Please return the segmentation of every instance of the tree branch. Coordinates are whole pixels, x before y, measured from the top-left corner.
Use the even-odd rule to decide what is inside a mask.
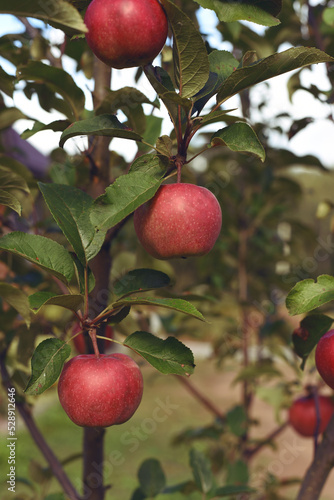
[[[307,472],[302,482],[298,496],[296,500],[316,500],[320,498],[320,495],[324,485],[334,465],[334,415],[330,421],[328,426],[323,436],[322,442],[318,444],[314,459]]]

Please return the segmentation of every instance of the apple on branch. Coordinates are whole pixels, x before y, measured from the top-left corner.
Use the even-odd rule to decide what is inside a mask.
[[[295,400],[289,410],[289,422],[296,432],[305,437],[314,437],[317,430],[317,434],[322,434],[326,428],[334,412],[334,403],[331,397],[325,396],[318,396],[319,416],[317,414],[317,410],[316,401],[314,395],[309,395]]]
[[[58,394],[60,402],[67,415],[76,425],[86,427],[107,427],[124,423],[131,418],[141,402],[143,391],[143,378],[138,365],[130,356],[120,353],[105,355],[88,354],[75,356],[65,364],[59,379],[58,388]]]
[[[178,182],[161,186],[153,198],[136,209],[134,213],[134,227],[138,238],[145,250],[155,258],[163,260],[178,257],[201,256],[207,254],[213,247],[220,233],[222,222],[222,212],[218,201],[211,191],[203,187],[191,184]]]
[[[152,62],[162,49],[166,41],[168,30],[168,20],[161,4],[156,0],[93,0],[87,8],[84,20],[89,31],[86,35],[86,40],[92,51],[99,59],[112,68],[119,69],[142,66]]]

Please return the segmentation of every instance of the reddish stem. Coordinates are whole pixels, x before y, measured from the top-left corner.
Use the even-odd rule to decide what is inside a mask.
[[[100,357],[100,353],[98,348],[96,332],[96,328],[93,328],[89,329],[89,334],[92,341],[94,352],[97,359],[101,358]]]

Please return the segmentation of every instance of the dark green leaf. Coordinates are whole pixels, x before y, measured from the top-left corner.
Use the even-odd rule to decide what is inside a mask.
[[[222,83],[238,66],[239,62],[230,52],[221,50],[213,50],[209,55],[210,73],[209,77],[203,88],[200,91],[195,97],[196,101],[194,105],[194,111],[200,112],[211,97],[217,93]]]
[[[8,2],[8,0],[0,0],[0,13],[4,13],[11,14],[15,16],[29,17],[33,17],[44,21],[56,28],[65,31],[67,34],[72,35],[88,31],[79,13],[69,2],[62,0],[52,0],[52,2],[45,2],[43,3],[39,0],[15,0],[15,2]]]
[[[229,410],[226,415],[226,420],[230,430],[233,434],[240,437],[245,435],[246,431],[247,420],[247,416],[243,406],[238,405]]]
[[[12,76],[6,73],[0,65],[0,90],[6,94],[10,97],[14,96],[13,95],[14,87],[15,77]]]
[[[21,204],[16,196],[13,195],[13,194],[2,189],[0,189],[0,204],[10,208],[11,209],[18,213],[18,215],[21,215],[21,208],[22,210]]]
[[[14,107],[10,107],[12,108],[3,108],[0,112],[0,130],[6,129],[7,128],[14,124],[17,120],[23,119],[27,119],[27,117],[23,112],[18,109]]]
[[[76,255],[77,254],[71,253],[75,266],[75,268],[77,279],[80,289],[80,293],[85,294],[86,290],[86,279],[88,276],[88,283],[87,281],[88,288],[88,292],[90,292],[94,289],[95,285],[95,279],[94,275],[92,271],[89,267],[83,266]],[[86,278],[86,272],[88,273]]]
[[[198,486],[199,490],[205,494],[209,492],[213,485],[213,476],[210,463],[203,453],[193,448],[190,452],[190,466],[191,466],[196,485]]]
[[[9,168],[1,166],[1,158],[0,161],[0,185],[2,190],[7,190],[16,189],[21,190],[27,193],[31,192],[30,191],[26,181],[22,176],[16,173]]]
[[[146,126],[145,131],[142,133],[143,141],[148,144],[138,143],[138,147],[139,151],[144,152],[149,152],[155,144],[157,140],[161,133],[161,129],[163,121],[163,119],[159,117],[152,115],[148,115],[150,116],[146,116]]]
[[[220,498],[226,497],[230,497],[232,495],[240,495],[244,493],[247,494],[255,493],[257,491],[256,490],[246,485],[228,485],[230,486],[225,486],[217,488],[215,492],[215,497]]]
[[[0,239],[0,248],[22,257],[26,259],[57,277],[65,283],[69,283],[74,275],[74,266],[73,261],[68,251],[62,246],[53,240],[37,235],[29,234],[17,231],[7,234]]]
[[[88,135],[104,136],[121,138],[130,140],[141,141],[142,137],[122,124],[115,115],[104,114],[76,122],[66,129],[64,131],[61,136],[59,144],[62,148],[68,139],[77,136]]]
[[[249,476],[248,467],[247,463],[240,459],[233,462],[228,462],[227,468],[227,472],[226,481],[228,486],[237,485],[244,485],[248,483]]]
[[[32,129],[28,129],[24,131],[21,135],[22,138],[26,140],[27,139],[31,137],[37,133],[41,131],[49,130],[56,131],[56,132],[61,131],[61,132],[69,126],[71,122],[68,120],[57,120],[45,125],[43,122],[35,121]]]
[[[300,323],[300,327],[296,328],[293,333],[292,338],[295,352],[302,360],[301,369],[304,369],[305,364],[308,357],[321,338],[330,328],[333,322],[333,319],[325,315],[319,314],[313,314],[305,317]]]
[[[240,68],[233,72],[223,83],[217,95],[217,103],[221,104],[234,95],[256,84],[293,70],[313,64],[324,62],[333,62],[333,58],[325,53],[315,48],[299,47],[289,49],[280,53],[274,54],[255,63],[250,66]]]
[[[131,110],[135,108],[140,104],[150,104],[155,105],[141,92],[135,88],[126,86],[120,89],[113,91],[108,89],[107,93],[102,102],[96,111],[96,115],[106,114],[108,115],[115,114],[118,109],[122,110],[127,117],[131,114]]]
[[[139,354],[160,372],[164,374],[168,374],[189,375],[193,373],[194,369],[194,359],[191,350],[174,337],[169,337],[164,340],[153,335],[151,333],[138,331],[125,338],[124,345],[129,347]]]
[[[122,305],[151,305],[171,309],[185,314],[196,318],[202,321],[206,321],[203,316],[192,304],[185,300],[181,299],[162,298],[146,297],[142,298],[138,297],[126,297],[120,299],[111,306],[118,307]]]
[[[243,122],[238,122],[221,129],[211,137],[211,145],[221,145],[226,146],[233,151],[248,153],[254,155],[263,161],[265,158],[265,151],[254,130],[247,124]]]
[[[150,83],[167,108],[170,118],[175,127],[178,120],[178,108],[176,103],[172,100],[163,96],[170,95],[171,92],[174,92],[175,96],[179,95],[174,91],[174,87],[172,82],[167,72],[163,68],[157,67],[153,67],[152,65],[148,65],[144,67],[144,72]]]
[[[313,279],[308,279],[298,282],[290,291],[286,299],[286,306],[290,315],[302,314],[310,311],[320,306],[329,302],[334,299],[334,277],[327,275],[320,275],[315,283]]]
[[[91,213],[91,219],[92,223],[98,231],[108,230],[133,212],[137,208],[154,196],[162,181],[166,168],[159,157],[152,155],[144,155],[149,158],[148,162],[141,164],[144,160],[140,157],[139,165],[143,165],[143,168],[135,168],[126,175],[119,176],[114,183],[106,189],[106,193],[97,199]]]
[[[125,296],[134,293],[142,292],[168,286],[170,282],[170,278],[165,273],[152,269],[136,269],[127,273],[113,283],[113,291],[116,296]]]
[[[187,16],[174,4],[166,0],[162,0],[162,4],[167,14],[168,18],[173,34],[173,42],[175,70],[181,96],[185,98],[193,97],[196,94],[203,88],[209,76],[209,60],[204,42],[198,30]]]
[[[63,341],[55,338],[49,338],[40,343],[35,350],[31,360],[32,374],[25,391],[26,394],[31,395],[37,395],[42,393],[56,382],[62,370],[64,363],[71,353],[71,347]]]
[[[29,302],[31,310],[35,313],[39,311],[42,306],[53,305],[59,306],[76,312],[80,307],[83,304],[84,298],[82,295],[57,295],[51,292],[39,291],[29,296]]]
[[[78,87],[69,73],[62,69],[45,64],[39,61],[30,60],[26,66],[19,66],[17,70],[17,75],[19,80],[43,82],[53,91],[61,95],[65,101],[69,104],[72,111],[71,116],[67,116],[70,120],[75,119],[84,108],[85,100],[85,96],[82,90]]]
[[[149,498],[153,498],[161,492],[164,488],[166,484],[166,480],[164,472],[159,461],[155,459],[151,458],[152,459],[146,459],[141,465],[138,471],[138,477],[141,489],[144,494]]]
[[[90,220],[90,211],[93,207],[94,201],[87,193],[75,187],[64,185],[39,183],[39,187],[50,210],[55,220],[72,246],[79,259],[84,266],[98,253],[104,241],[105,235],[105,231],[98,230],[94,228]]]
[[[215,11],[220,21],[225,22],[233,22],[241,20],[249,21],[266,26],[276,26],[281,22],[274,17],[280,11],[275,4],[280,3],[281,5],[281,1],[275,0],[275,2],[272,0],[265,1],[261,0],[255,1],[240,0],[236,1],[216,0],[196,0],[202,7],[213,10]],[[270,7],[274,4],[274,8]]]
[[[26,294],[19,289],[9,284],[5,283],[0,283],[0,295],[3,299],[6,302],[18,312],[22,316],[29,329],[30,325],[30,310],[28,296],[27,298]]]

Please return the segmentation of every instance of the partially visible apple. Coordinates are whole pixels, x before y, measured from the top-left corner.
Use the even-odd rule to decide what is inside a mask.
[[[222,221],[221,208],[218,201],[211,191],[203,187],[186,183],[177,183],[161,186],[153,198],[135,210],[134,215],[134,227],[139,240],[146,251],[155,258],[163,260],[178,257],[201,256],[207,254],[213,247],[220,233]]]
[[[84,354],[87,353],[85,337],[85,333],[82,333],[73,338],[73,342],[77,352],[80,354]],[[108,324],[105,328],[105,331],[103,336],[109,338],[109,339],[113,339],[114,335],[114,331],[112,327]],[[75,323],[74,328],[73,326],[72,333],[73,335],[81,330],[81,327],[79,323]],[[107,349],[111,343],[107,340],[104,340],[104,349]],[[87,334],[89,338],[90,339],[89,335]]]
[[[334,390],[334,328],[322,336],[317,345],[315,353],[315,360],[317,369],[320,375],[326,384]]]
[[[87,8],[84,20],[89,31],[86,35],[86,40],[92,51],[99,59],[109,66],[118,69],[141,66],[152,62],[162,49],[166,41],[168,30],[168,21],[162,6],[157,0],[93,0]]]
[[[60,403],[71,420],[79,426],[88,427],[106,427],[121,424],[130,419],[138,407],[142,398],[143,388],[143,380],[141,372],[135,361],[125,354],[116,353],[107,355],[101,354],[98,359],[94,354],[79,355],[73,358],[65,364],[59,379],[58,392]]]
[[[309,395],[295,400],[289,410],[289,421],[296,432],[305,437],[313,437],[315,434],[317,426],[317,416],[315,399],[313,395]],[[322,434],[326,428],[334,412],[334,402],[329,396],[318,396],[319,406],[319,411],[320,419],[318,433]]]

